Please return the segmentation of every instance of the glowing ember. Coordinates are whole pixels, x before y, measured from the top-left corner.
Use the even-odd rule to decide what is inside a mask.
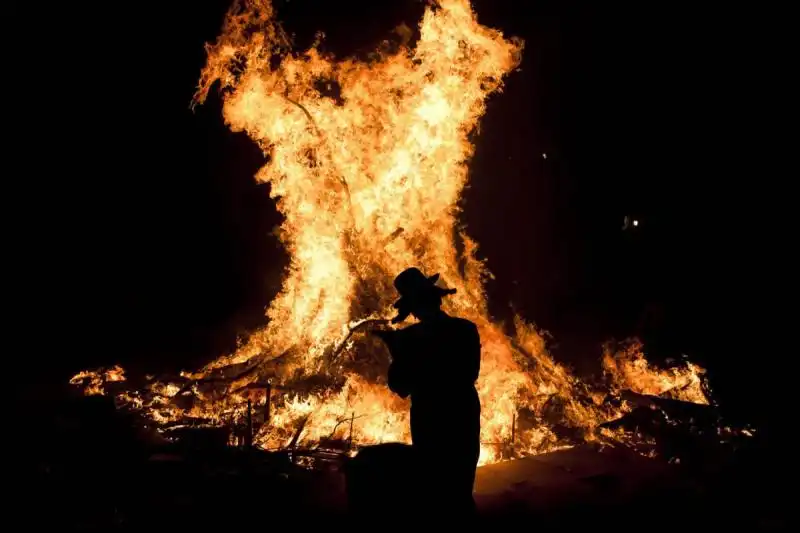
[[[457,227],[458,203],[468,176],[468,162],[474,148],[469,139],[484,112],[487,96],[500,90],[503,78],[519,64],[523,43],[479,24],[467,0],[441,0],[425,12],[414,47],[398,41],[367,60],[333,58],[316,48],[294,53],[267,0],[247,0],[237,3],[228,13],[221,37],[210,47],[195,102],[201,104],[217,81],[223,93],[225,121],[233,131],[245,131],[269,158],[255,178],[268,183],[285,218],[280,237],[291,259],[282,289],[267,311],[268,325],[245,341],[237,351],[170,382],[153,381],[141,394],[128,393],[117,399],[144,412],[159,425],[199,420],[214,424],[235,424],[243,419],[248,399],[260,410],[265,404],[268,381],[271,388],[269,423],[261,425],[255,443],[268,448],[351,439],[359,444],[409,440],[408,405],[384,386],[389,355],[379,342],[364,335],[361,320],[392,317],[393,276],[407,267],[418,265],[459,291],[445,302],[447,311],[477,323],[482,337],[482,369],[478,384],[482,405],[482,464],[513,454],[539,453],[593,438],[593,428],[620,413],[603,405],[602,397],[549,358],[542,337],[520,318],[511,337],[489,319],[483,281],[490,275],[475,255],[477,245]],[[605,365],[619,380],[614,383],[656,393],[682,384],[683,376],[653,374],[635,358],[614,364]],[[103,391],[92,376],[87,391]]]
[[[70,379],[70,383],[74,385],[81,385],[84,389],[85,395],[105,395],[105,384],[108,382],[116,382],[125,381],[124,369],[118,366],[115,366],[109,369],[99,369],[92,371],[81,371]]]

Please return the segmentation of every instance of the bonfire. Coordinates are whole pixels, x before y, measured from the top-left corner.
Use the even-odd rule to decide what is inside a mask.
[[[607,401],[624,388],[652,396],[675,390],[680,400],[708,405],[700,367],[686,363],[669,370],[653,369],[643,357],[641,347],[633,344],[605,355],[605,378],[586,383],[550,357],[543,336],[521,316],[505,326],[489,316],[485,283],[491,274],[476,254],[477,244],[459,224],[460,197],[467,182],[477,128],[489,97],[501,92],[503,80],[519,66],[524,42],[479,24],[468,0],[439,0],[428,6],[416,32],[397,31],[367,57],[336,58],[315,46],[297,51],[278,20],[269,0],[241,0],[228,11],[220,37],[207,47],[207,59],[193,103],[201,106],[212,90],[221,92],[224,120],[232,131],[243,131],[262,149],[267,161],[254,178],[268,184],[284,219],[279,236],[290,258],[281,291],[269,306],[264,327],[240,342],[238,349],[212,361],[201,369],[170,377],[150,377],[140,386],[128,386],[122,368],[82,372],[72,379],[89,394],[113,394],[119,407],[138,412],[166,436],[175,426],[202,425],[233,427],[248,422],[254,446],[266,449],[323,447],[346,441],[349,447],[410,440],[407,402],[393,395],[384,384],[390,355],[366,330],[393,315],[393,276],[411,265],[441,275],[441,282],[458,291],[445,302],[445,311],[477,323],[482,341],[482,368],[477,386],[482,404],[482,464],[598,440],[623,443],[635,437],[622,429],[599,431],[600,425],[633,409],[630,400]]]

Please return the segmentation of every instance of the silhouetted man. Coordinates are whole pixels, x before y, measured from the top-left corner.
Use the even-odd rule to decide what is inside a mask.
[[[441,308],[443,297],[456,291],[437,287],[438,274],[427,278],[418,268],[409,268],[396,277],[394,284],[401,297],[393,306],[399,311],[392,323],[401,322],[413,314],[420,322],[400,330],[385,330],[375,332],[388,344],[392,357],[388,378],[390,389],[404,398],[411,397],[411,422],[412,444],[417,463],[415,491],[426,513],[445,514],[471,512],[474,508],[472,493],[480,446],[480,404],[475,386],[480,366],[480,339],[476,325],[468,320],[449,316]]]

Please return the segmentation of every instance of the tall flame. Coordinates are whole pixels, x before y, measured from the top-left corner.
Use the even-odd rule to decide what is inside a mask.
[[[451,311],[476,321],[484,332],[484,371],[479,385],[486,402],[492,397],[493,413],[484,417],[484,434],[491,441],[509,425],[518,388],[526,380],[504,338],[488,320],[483,283],[486,270],[475,258],[475,244],[456,229],[458,202],[468,176],[467,163],[474,149],[468,138],[484,112],[487,96],[501,88],[502,78],[519,64],[523,43],[478,24],[467,0],[445,0],[425,11],[415,48],[399,42],[393,52],[381,52],[369,61],[337,60],[314,47],[299,54],[288,53],[289,44],[268,0],[252,0],[236,4],[228,15],[222,35],[209,50],[208,64],[202,75],[197,101],[203,102],[212,84],[219,81],[224,92],[224,118],[233,131],[243,130],[261,146],[269,159],[256,178],[270,183],[280,211],[285,215],[281,238],[292,259],[283,289],[268,309],[269,326],[246,342],[236,354],[211,366],[282,354],[289,350],[302,354],[295,368],[285,363],[279,371],[285,378],[289,371],[306,374],[319,372],[326,349],[340,341],[344,325],[359,317],[385,314],[394,296],[392,276],[411,265],[423,265],[429,272],[437,272],[459,292],[448,302]],[[371,405],[402,408],[402,402],[383,398],[389,392],[384,387],[373,391]],[[383,427],[373,438],[407,437],[409,430]],[[353,376],[344,390],[367,386]],[[462,239],[464,256],[457,255],[456,239]],[[405,427],[406,417],[396,417]],[[373,416],[387,416],[382,409]]]
[[[425,12],[415,49],[399,44],[395,53],[383,53],[368,61],[337,60],[313,48],[299,54],[287,53],[288,45],[268,0],[250,0],[235,5],[216,44],[208,48],[209,61],[202,75],[197,101],[202,103],[213,83],[219,81],[224,91],[224,118],[233,131],[244,131],[262,147],[270,162],[258,172],[257,179],[271,184],[280,211],[285,215],[281,238],[292,259],[283,289],[268,310],[269,324],[224,364],[298,348],[306,354],[304,364],[312,364],[342,333],[342,325],[369,312],[383,312],[392,297],[391,277],[409,265],[423,265],[460,290],[454,301],[454,310],[472,317],[486,316],[481,276],[485,273],[472,254],[475,245],[467,241],[467,269],[461,270],[455,244],[457,204],[468,175],[467,162],[474,149],[468,138],[484,111],[487,96],[500,88],[502,78],[519,63],[522,42],[504,39],[502,33],[478,25],[467,1],[446,0]]]
[[[588,438],[592,428],[612,415],[591,390],[548,356],[542,339],[533,328],[518,318],[511,338],[488,315],[484,282],[489,273],[476,255],[477,244],[458,228],[459,200],[468,178],[468,163],[474,149],[471,139],[490,95],[501,90],[503,80],[520,62],[523,43],[479,24],[467,0],[440,0],[426,9],[414,46],[399,39],[366,60],[335,58],[314,46],[302,52],[294,52],[269,0],[241,0],[228,12],[221,37],[207,48],[208,58],[194,103],[203,103],[213,85],[220,84],[225,121],[232,130],[246,132],[262,149],[268,160],[255,178],[269,184],[284,219],[279,236],[291,258],[282,289],[267,309],[268,325],[244,341],[236,352],[213,361],[199,372],[184,375],[188,386],[152,382],[146,401],[134,398],[158,422],[198,418],[219,422],[241,417],[248,398],[263,406],[266,380],[275,390],[270,421],[261,428],[256,441],[265,448],[340,437],[346,432],[361,444],[409,439],[408,404],[391,394],[383,382],[389,354],[376,341],[363,334],[362,320],[388,318],[395,295],[391,282],[395,274],[412,265],[437,273],[458,292],[447,300],[445,310],[476,322],[482,338],[482,369],[477,385],[482,404],[482,463],[497,460],[510,443],[518,452],[534,453],[563,445],[565,431]],[[172,401],[184,393],[194,397],[191,407]],[[211,376],[229,379],[222,393]]]

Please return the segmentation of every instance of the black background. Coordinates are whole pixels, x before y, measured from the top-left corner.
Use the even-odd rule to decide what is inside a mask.
[[[778,140],[786,121],[778,96],[786,90],[785,34],[776,29],[777,16],[676,4],[601,5],[592,3],[475,0],[479,21],[527,41],[521,70],[509,76],[503,94],[492,97],[478,137],[469,190],[465,191],[463,220],[497,278],[490,285],[492,311],[498,318],[510,317],[510,305],[554,335],[557,355],[574,365],[595,364],[604,340],[633,333],[647,303],[659,305],[668,352],[685,352],[720,375],[718,388],[753,411],[787,352],[765,345],[779,327],[767,318],[760,294],[780,296],[770,282],[784,266],[769,257],[772,250],[789,248],[790,241],[779,237],[781,195],[767,183],[782,172],[777,160],[789,142]],[[61,379],[79,368],[117,362],[150,372],[194,366],[230,349],[236,336],[262,323],[264,309],[279,287],[285,258],[270,230],[281,221],[266,187],[252,180],[263,156],[247,138],[224,128],[218,97],[193,112],[188,107],[205,57],[203,43],[216,38],[228,3],[178,1],[85,6],[65,5],[10,19],[5,107],[14,124],[12,149],[16,170],[8,172],[7,231],[18,270],[7,278],[16,321],[6,346],[14,361],[40,377]],[[425,6],[418,1],[374,2],[280,1],[281,17],[304,44],[320,29],[327,33],[325,48],[343,56],[367,49],[403,20],[413,27]],[[642,221],[637,232],[621,231],[626,214]]]

